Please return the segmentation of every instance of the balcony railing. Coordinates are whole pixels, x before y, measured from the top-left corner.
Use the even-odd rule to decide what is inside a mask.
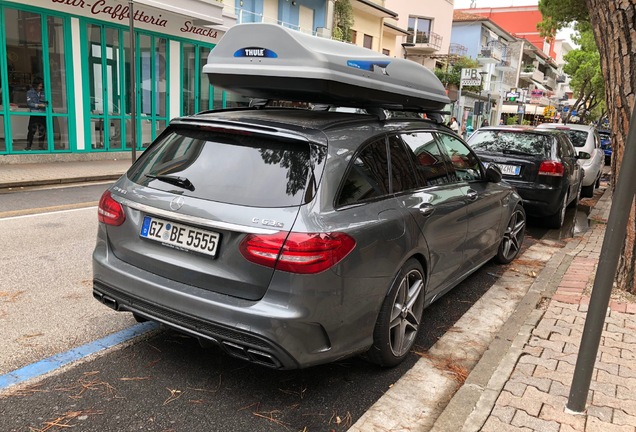
[[[514,70],[514,68],[511,62],[506,58],[502,58],[500,62],[496,64],[495,68],[502,71],[510,71]]]
[[[456,43],[450,43],[449,48],[449,53],[450,55],[461,56],[466,56],[468,51],[467,47],[463,45]]]
[[[440,50],[442,43],[442,36],[439,35],[433,32],[416,32],[416,33],[408,37],[408,42],[416,44],[413,49],[425,49]]]

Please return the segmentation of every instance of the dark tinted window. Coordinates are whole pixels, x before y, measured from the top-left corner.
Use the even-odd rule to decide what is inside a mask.
[[[446,160],[441,152],[435,139],[432,133],[428,132],[416,132],[414,133],[402,134],[401,137],[407,146],[413,151],[415,163],[415,170],[419,184],[422,186],[427,186],[447,183],[450,181],[448,175],[448,165]]]
[[[142,155],[137,169],[131,174],[131,180],[156,189],[172,191],[199,198],[226,203],[263,207],[279,207],[299,205],[303,199],[310,169],[310,143],[299,141],[282,141],[255,135],[238,135],[195,128],[176,127]],[[187,178],[195,188],[191,191],[147,176],[147,174],[173,176]]]
[[[414,165],[412,155],[406,149],[402,141],[396,136],[394,135],[389,137],[389,143],[391,159],[392,192],[395,193],[416,189],[418,186],[415,176]]]
[[[386,140],[382,138],[367,144],[362,149],[356,156],[352,162],[347,172],[337,203],[338,206],[353,204],[362,201],[373,199],[388,194],[389,186],[389,176],[387,159]]]
[[[475,151],[496,152],[504,153],[510,150],[523,152],[544,157],[549,155],[551,146],[553,139],[548,136],[535,133],[516,131],[482,130],[476,132],[471,136],[469,144]]]
[[[438,134],[443,150],[445,150],[450,160],[454,173],[451,172],[451,180],[468,181],[481,180],[482,176],[481,171],[481,164],[478,159],[462,141],[455,137],[447,134]]]

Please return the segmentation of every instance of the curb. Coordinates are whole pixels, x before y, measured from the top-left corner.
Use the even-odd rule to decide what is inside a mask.
[[[62,184],[81,183],[103,181],[113,181],[119,179],[123,173],[118,174],[111,174],[75,177],[59,178],[36,180],[30,180],[27,182],[23,181],[7,182],[0,183],[0,190],[31,187],[36,186],[57,185]]]

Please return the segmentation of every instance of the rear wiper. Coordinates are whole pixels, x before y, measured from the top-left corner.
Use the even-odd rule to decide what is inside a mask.
[[[521,155],[532,156],[536,156],[534,155],[536,154],[527,152],[511,149],[504,149],[503,148],[502,153],[507,154]]]
[[[146,174],[145,176],[149,178],[155,179],[177,186],[181,187],[188,190],[193,191],[196,189],[189,179],[183,177],[168,175],[158,175]]]

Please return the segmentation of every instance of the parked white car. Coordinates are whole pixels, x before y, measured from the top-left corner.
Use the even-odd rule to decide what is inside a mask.
[[[547,128],[563,130],[568,134],[579,156],[578,162],[584,171],[584,175],[581,192],[581,197],[593,197],[594,189],[600,186],[600,179],[604,162],[604,153],[601,147],[600,138],[594,126],[573,124],[544,123],[537,126],[537,128]]]

